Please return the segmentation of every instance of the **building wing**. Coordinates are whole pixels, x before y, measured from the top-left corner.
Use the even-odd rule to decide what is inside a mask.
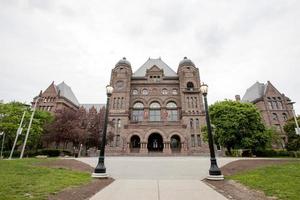
[[[69,100],[77,106],[79,106],[79,103],[71,88],[72,87],[70,87],[65,83],[63,82],[61,83],[56,86],[57,88],[57,90],[60,94],[60,96],[64,97]]]
[[[266,87],[264,83],[262,83],[256,82],[256,83],[246,90],[246,92],[242,99],[242,102],[253,102],[263,97],[263,96],[265,92],[265,87]]]

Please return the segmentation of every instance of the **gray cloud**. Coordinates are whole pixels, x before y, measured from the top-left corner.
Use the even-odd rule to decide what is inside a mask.
[[[144,63],[148,57],[160,57],[176,71],[179,61],[185,56],[191,58],[200,69],[201,79],[210,85],[210,103],[227,98],[233,98],[235,94],[243,94],[247,88],[256,81],[265,82],[269,80],[280,90],[296,102],[300,102],[300,95],[297,88],[300,83],[298,76],[300,60],[300,24],[299,1],[293,0],[288,1],[278,0],[271,1],[233,0],[221,2],[216,0],[210,1],[183,1],[179,0],[157,1],[148,0],[144,1],[134,0],[124,2],[116,0],[105,1],[23,0],[0,0],[0,65],[1,69],[0,90],[0,98],[6,101],[17,100],[29,102],[41,89],[45,89],[53,80],[57,83],[64,80],[72,87],[80,102],[105,102],[105,85],[109,82],[111,69],[121,57],[126,56],[132,64],[134,70]],[[300,104],[295,106],[299,114]]]

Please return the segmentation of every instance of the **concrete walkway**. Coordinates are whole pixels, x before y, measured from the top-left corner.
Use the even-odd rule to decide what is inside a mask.
[[[171,200],[207,200],[211,199],[216,200],[226,200],[226,198],[211,188],[201,181],[207,176],[209,166],[210,162],[208,157],[106,157],[105,164],[108,172],[115,181],[92,197],[91,200]],[[97,158],[79,158],[78,160],[95,167],[97,163]],[[218,161],[219,167],[235,160],[234,158],[220,158]]]
[[[105,188],[92,197],[90,200],[203,200],[226,200],[226,198],[212,189],[200,180],[116,180],[110,185]]]

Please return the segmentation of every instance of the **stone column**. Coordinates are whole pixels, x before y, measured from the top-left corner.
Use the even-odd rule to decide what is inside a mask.
[[[170,155],[172,153],[170,147],[170,143],[168,142],[164,142],[164,146],[163,153],[167,155]]]
[[[148,153],[147,144],[146,142],[141,142],[140,154],[146,155]]]

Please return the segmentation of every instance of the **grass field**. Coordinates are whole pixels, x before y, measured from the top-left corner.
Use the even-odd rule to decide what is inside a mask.
[[[268,196],[275,196],[283,200],[300,200],[300,161],[295,163],[283,164],[279,165],[260,168],[239,174],[234,175],[229,177],[229,178],[237,181],[251,188],[263,191]]]
[[[89,173],[73,171],[65,169],[57,169],[38,166],[34,165],[40,162],[47,162],[50,160],[30,159],[25,159],[21,160],[0,160],[0,199],[5,200],[32,199],[47,199],[48,195],[55,192],[60,191],[65,188],[72,186],[77,186],[88,182],[92,179]]]

